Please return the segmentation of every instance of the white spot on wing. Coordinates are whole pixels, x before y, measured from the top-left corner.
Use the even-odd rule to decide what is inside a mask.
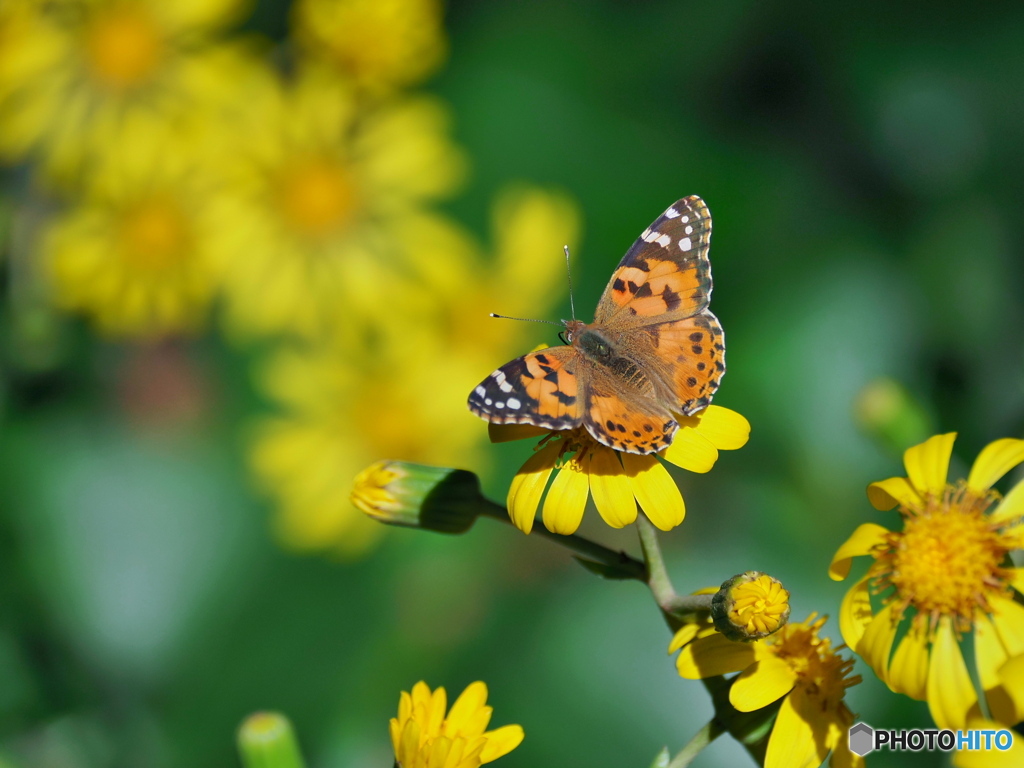
[[[492,400],[488,398],[486,399],[485,400],[485,405],[490,406],[492,405]]]
[[[682,222],[685,223],[689,221],[689,217],[688,215],[684,215],[681,219]]]
[[[692,226],[689,225],[685,227],[685,234],[689,235],[692,234],[693,230]]]
[[[656,241],[659,245],[663,247],[667,247],[671,241],[671,238],[667,235],[661,235]]]
[[[506,381],[502,381],[499,385],[499,387],[502,391],[506,393],[511,392],[513,388],[511,384]]]
[[[681,216],[680,212],[673,207],[669,207],[665,212],[664,215],[669,218],[675,218]]]
[[[680,239],[678,244],[680,249],[685,252],[690,250],[692,247],[692,243],[690,237],[687,237]]]
[[[648,228],[641,234],[641,239],[649,243],[655,240],[659,237],[659,233]]]
[[[500,409],[504,408],[505,404],[504,402],[500,401],[494,403],[494,406],[499,409]]]
[[[521,403],[518,399],[514,398],[509,398],[506,403],[510,409],[518,409],[521,407]]]
[[[477,386],[475,390],[476,395],[479,397],[485,397],[486,394],[486,390],[481,386]]]

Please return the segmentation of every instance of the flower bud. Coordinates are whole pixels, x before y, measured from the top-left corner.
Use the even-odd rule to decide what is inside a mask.
[[[396,461],[380,461],[363,470],[356,478],[351,498],[355,506],[368,515],[387,524],[425,529],[445,533],[463,533],[470,528],[486,502],[481,495],[477,476],[468,471]]]
[[[728,639],[735,641],[750,641],[762,639],[784,626],[790,614],[789,593],[777,579],[757,571],[748,571],[726,581],[712,599],[711,617],[717,630]]]

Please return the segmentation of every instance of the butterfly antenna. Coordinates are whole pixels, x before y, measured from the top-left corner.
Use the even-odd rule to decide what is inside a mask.
[[[518,321],[534,322],[557,325],[558,326],[562,325],[562,323],[539,319],[525,318],[521,318],[502,315],[492,312],[489,316],[493,318],[517,320]]]
[[[569,293],[571,312],[573,321],[576,320],[571,278],[570,257],[569,246],[565,244],[564,249],[566,260]]]

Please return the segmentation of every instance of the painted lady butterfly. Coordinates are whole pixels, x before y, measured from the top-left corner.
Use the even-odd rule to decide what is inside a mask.
[[[618,265],[598,304],[593,324],[565,320],[567,344],[530,353],[499,368],[471,392],[468,403],[471,411],[489,422],[500,424],[527,424],[554,430],[567,430],[583,426],[594,439],[612,449],[638,454],[653,454],[670,445],[678,425],[676,414],[691,415],[708,406],[724,372],[724,336],[720,323],[708,308],[712,285],[708,254],[711,230],[711,215],[701,198],[693,195],[676,202],[640,235]]]

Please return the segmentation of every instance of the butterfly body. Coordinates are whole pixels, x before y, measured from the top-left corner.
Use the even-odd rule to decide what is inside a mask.
[[[690,415],[708,406],[724,371],[724,341],[721,326],[707,307],[712,287],[708,256],[711,222],[707,209],[700,197],[692,196],[675,202],[638,238],[617,267],[599,303],[593,324],[574,320],[565,322],[567,344],[536,351],[502,366],[476,387],[469,397],[469,409],[486,420],[501,424],[529,424],[554,430],[584,428],[595,440],[616,450],[642,454],[656,453],[669,445],[678,426],[677,415]]]

